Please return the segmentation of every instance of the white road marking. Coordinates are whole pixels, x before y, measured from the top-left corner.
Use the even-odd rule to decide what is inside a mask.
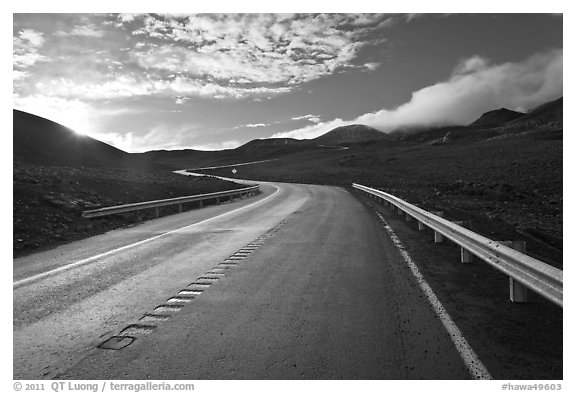
[[[382,216],[377,213],[390,237],[400,252],[405,261],[409,266],[419,285],[432,307],[436,315],[440,320],[449,334],[451,339],[473,379],[493,379],[488,371],[464,337],[428,284],[413,261],[398,237]]]
[[[13,288],[16,288],[24,284],[73,268],[116,253],[122,251],[135,247],[186,229],[220,218],[224,217],[248,208],[253,207],[264,202],[276,194],[279,189],[277,186],[271,185],[277,189],[271,195],[261,200],[239,208],[199,222],[166,232],[156,236],[149,238],[108,251],[104,253],[80,260],[58,268],[51,270],[29,277],[13,282]]]

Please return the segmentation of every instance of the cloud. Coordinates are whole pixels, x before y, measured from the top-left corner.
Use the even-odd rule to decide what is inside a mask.
[[[134,21],[137,17],[142,15],[144,14],[132,13],[122,13],[117,15],[120,24]]]
[[[377,69],[381,64],[382,63],[370,62],[364,64],[364,67],[371,71],[373,71]]]
[[[372,113],[368,113],[348,121],[338,119],[286,132],[276,134],[272,137],[310,138],[323,134],[338,126],[357,123],[369,125],[385,132],[404,127],[423,126],[459,125],[468,124],[487,111],[502,107],[522,111],[562,96],[563,92],[563,52],[560,48],[550,51],[539,53],[523,61],[515,63],[492,64],[486,59],[476,56],[463,60],[455,68],[448,80],[426,87],[413,93],[410,101],[394,109],[385,109]]]
[[[459,64],[454,68],[453,74],[464,74],[478,72],[485,69],[489,66],[489,60],[480,56],[476,55],[469,58],[461,60]]]
[[[65,31],[58,31],[53,34],[60,37],[76,36],[89,37],[99,38],[103,37],[105,33],[103,30],[99,29],[93,24],[87,24],[83,25],[75,25],[69,32]]]
[[[251,87],[241,88],[233,86],[221,86],[211,82],[189,79],[181,76],[165,79],[143,75],[138,76],[132,75],[121,75],[111,78],[104,78],[98,81],[78,81],[68,78],[56,78],[35,83],[37,91],[43,91],[45,95],[70,99],[80,99],[88,101],[116,99],[143,96],[148,96],[181,97],[176,99],[179,103],[183,103],[186,96],[197,96],[217,99],[230,98],[240,98],[248,96],[267,95],[275,95],[289,91],[287,87]]]
[[[291,120],[296,120],[294,121],[306,119],[310,121],[310,122],[317,123],[321,122],[321,118],[319,116],[310,114],[306,114],[308,115],[299,116],[291,118]]]
[[[190,99],[189,97],[181,96],[180,96],[176,98],[175,103],[175,104],[180,105],[184,104],[184,103]]]
[[[134,35],[150,37],[167,43],[145,50],[137,50],[132,53],[132,59],[140,66],[148,70],[187,73],[194,77],[209,78],[217,84],[249,84],[253,83],[280,84],[294,86],[335,73],[339,68],[354,67],[353,63],[360,49],[383,40],[373,37],[372,33],[387,26],[385,22],[391,18],[377,14],[345,15],[341,14],[298,15],[248,14],[202,14],[189,16],[177,15],[150,15],[130,19],[130,23],[138,22],[140,27],[132,31]],[[378,63],[367,63],[363,67],[375,69]]]
[[[270,126],[272,124],[260,123],[253,123],[249,124],[245,124],[236,126],[231,128],[233,130],[245,128],[258,128]],[[271,123],[274,124],[276,123]]]
[[[131,97],[157,96],[169,98],[182,105],[187,97],[199,97],[217,99],[238,99],[249,98],[260,101],[301,88],[304,83],[340,72],[355,72],[376,69],[377,63],[358,62],[359,50],[382,41],[380,30],[386,28],[392,17],[379,14],[201,14],[197,15],[155,14],[77,15],[55,16],[52,33],[44,33],[31,29],[23,29],[14,35],[13,76],[15,93],[23,95],[40,94],[70,100],[119,100]],[[50,61],[50,65],[39,72],[29,69],[40,62]],[[116,39],[99,42],[91,39],[105,36]],[[88,38],[94,47],[86,47],[86,41],[77,37]],[[38,51],[44,47],[51,59]]]
[[[282,132],[274,134],[271,138],[286,138],[307,139],[311,139],[319,136],[324,134],[334,128],[354,123],[337,118],[330,121],[318,123],[319,124],[310,125],[294,130],[286,132]]]
[[[32,29],[24,29],[19,31],[17,35],[13,37],[13,66],[16,70],[30,67],[39,62],[51,61],[48,57],[40,54],[37,50],[44,44],[45,40],[42,33]],[[16,75],[20,78],[25,75],[21,73]]]

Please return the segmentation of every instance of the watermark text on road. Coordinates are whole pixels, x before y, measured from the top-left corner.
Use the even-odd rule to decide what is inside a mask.
[[[142,392],[175,391],[186,392],[190,392],[194,391],[194,384],[190,383],[182,383],[154,382],[150,381],[133,383],[127,382],[101,381],[82,382],[78,381],[56,381],[52,382],[35,382],[31,383],[21,382],[15,382],[13,385],[14,391],[18,392],[22,391],[31,392],[43,391],[60,393],[61,392],[133,392],[137,393]]]

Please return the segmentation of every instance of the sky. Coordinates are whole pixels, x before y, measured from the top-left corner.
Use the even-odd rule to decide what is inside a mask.
[[[563,95],[563,16],[559,14],[158,14],[17,14],[13,14],[13,107],[57,122],[129,152],[182,149],[216,150],[234,148],[253,139],[275,137],[314,138],[340,125],[362,123],[386,132],[399,128],[426,125],[468,124],[487,111],[504,107],[522,112]]]

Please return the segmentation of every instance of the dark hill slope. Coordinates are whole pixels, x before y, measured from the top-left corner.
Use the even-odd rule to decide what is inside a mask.
[[[348,143],[355,143],[387,139],[388,136],[374,128],[365,125],[357,124],[338,127],[325,134],[311,140],[316,144],[333,145]]]
[[[524,114],[520,112],[513,111],[505,108],[500,109],[491,111],[485,113],[479,118],[470,124],[470,126],[486,127],[486,128],[498,126],[523,116]]]
[[[239,150],[245,150],[257,148],[282,147],[284,146],[303,145],[305,141],[303,141],[291,138],[269,138],[265,139],[256,139],[246,143],[242,145],[237,148]]]
[[[13,149],[14,159],[41,165],[98,166],[114,166],[127,160],[130,154],[89,137],[77,134],[72,130],[50,120],[17,110],[13,110]]]
[[[13,110],[13,158],[15,162],[27,163],[37,165],[78,167],[76,166],[99,167],[113,167],[139,169],[162,169],[157,164],[151,164],[146,160],[132,156],[128,153],[90,137],[78,134],[68,128],[50,120],[32,114],[17,110]]]
[[[189,149],[185,149],[181,150],[156,150],[143,153],[132,153],[131,155],[140,160],[147,162],[153,162],[164,166],[173,170],[188,168],[192,165],[203,166],[203,163],[211,164],[224,155],[225,155],[225,151],[205,151]]]
[[[545,103],[531,110],[522,116],[507,123],[506,125],[518,125],[522,124],[528,126],[547,126],[557,128],[563,128],[563,96],[555,100]]]
[[[240,155],[240,156],[252,159],[253,158],[276,158],[288,154],[298,153],[307,150],[316,148],[316,146],[312,144],[307,140],[298,140],[290,138],[270,138],[268,139],[259,139],[253,140],[235,149],[234,152]]]

